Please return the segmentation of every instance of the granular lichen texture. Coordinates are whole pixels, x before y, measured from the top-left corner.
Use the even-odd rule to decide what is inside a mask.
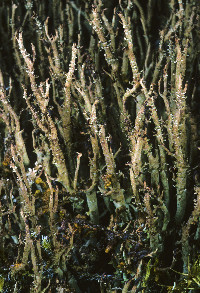
[[[30,292],[34,293],[49,292],[89,293],[168,292],[199,292],[200,286],[200,221],[200,123],[200,83],[200,6],[198,0],[111,0],[44,0],[2,0],[0,4],[0,292]]]

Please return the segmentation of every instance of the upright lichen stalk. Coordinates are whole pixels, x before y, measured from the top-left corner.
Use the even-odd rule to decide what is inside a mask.
[[[144,1],[68,0],[37,1],[31,0],[24,1],[15,0],[15,4],[8,4],[6,0],[0,2],[0,233],[0,265],[0,274],[0,290],[21,292],[29,288],[31,292],[82,292],[91,291],[112,292],[116,291],[129,292],[157,292],[174,291],[181,292],[199,286],[198,272],[200,229],[199,160],[199,99],[198,77],[199,73],[199,14],[197,0]]]

